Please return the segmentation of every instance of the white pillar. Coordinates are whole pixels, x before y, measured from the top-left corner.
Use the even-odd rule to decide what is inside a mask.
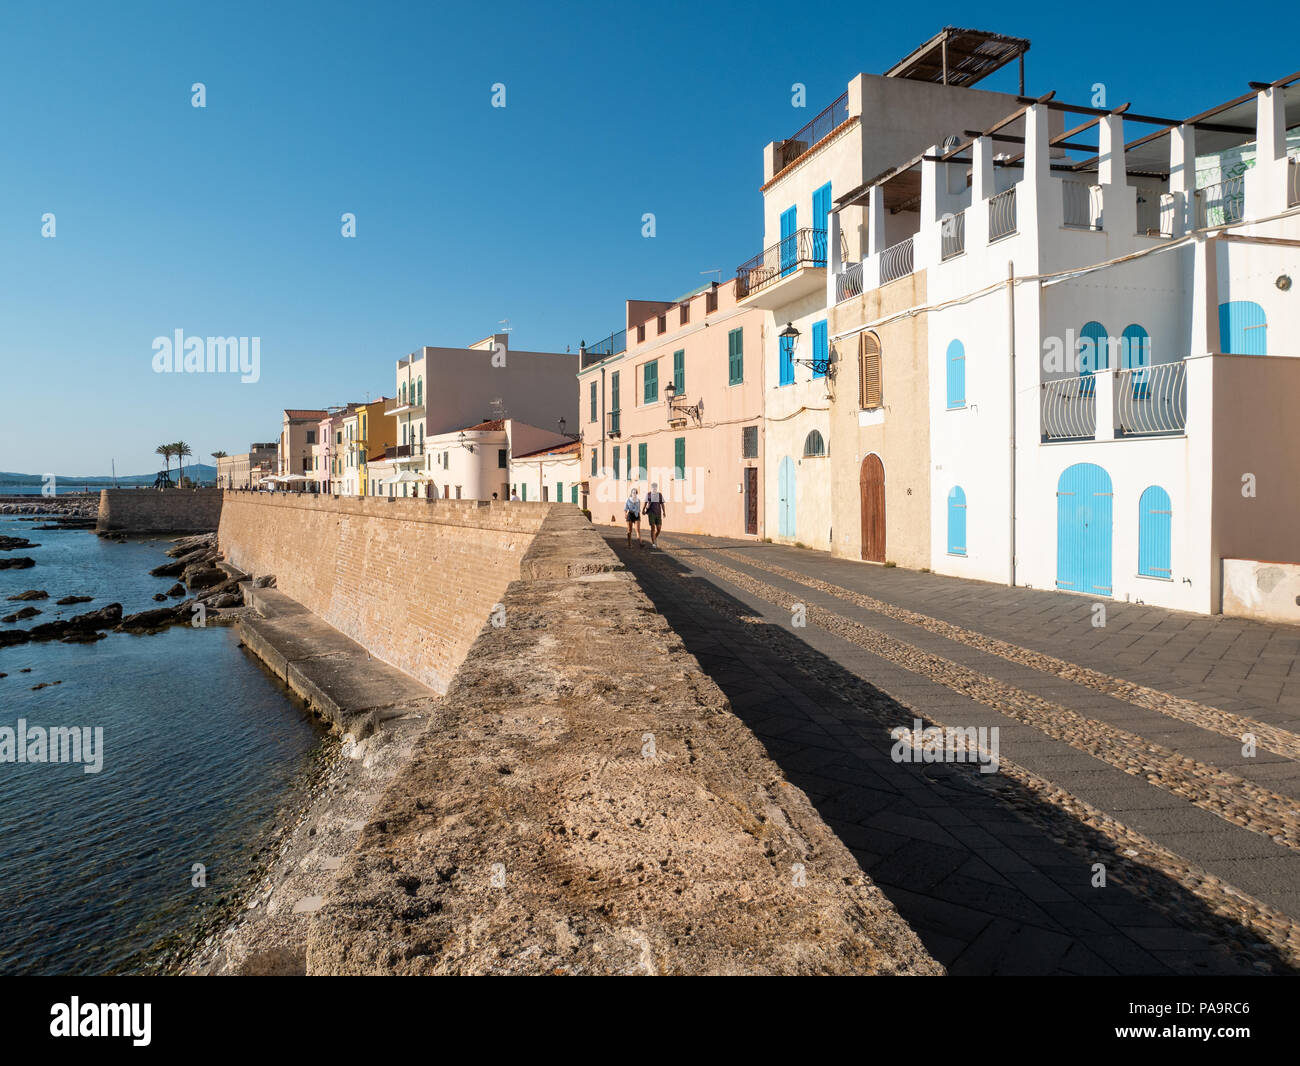
[[[1116,378],[1116,368],[1112,362],[1106,369],[1095,369],[1093,374],[1096,408],[1096,420],[1095,439],[1099,441],[1115,440],[1114,407],[1114,393]]]
[[[1282,88],[1268,88],[1257,93],[1257,127],[1256,164],[1245,176],[1245,218],[1260,218],[1272,216],[1287,209],[1287,178],[1285,101]]]
[[[880,254],[885,248],[885,221],[884,190],[880,184],[869,189],[867,255],[864,259],[863,278],[863,291],[880,287]]]
[[[919,271],[939,263],[941,254],[941,217],[946,210],[939,186],[940,180],[939,164],[931,158],[923,158],[921,165],[921,202],[919,231],[914,238],[914,270]],[[939,152],[938,146],[931,146],[924,155],[934,158]]]
[[[1064,216],[1060,185],[1052,179],[1050,135],[1047,107],[1035,104],[1027,112],[1025,118],[1025,137],[1024,172],[1017,195],[1018,226],[1023,232],[1032,225],[1039,232],[1053,233],[1063,224]]]
[[[1103,207],[1103,228],[1114,235],[1131,235],[1137,232],[1136,192],[1127,182],[1122,116],[1112,114],[1101,117],[1098,127],[1098,183],[1102,187]]]
[[[837,278],[844,266],[841,259],[840,241],[841,227],[839,212],[831,211],[828,217],[828,226],[827,239],[829,243],[828,254],[827,289],[827,307],[834,307],[838,303],[836,290]]]
[[[992,138],[980,137],[975,139],[971,148],[972,156],[972,181],[971,208],[965,220],[965,237],[967,249],[982,248],[988,243],[989,227],[989,209],[987,201],[996,193]]]
[[[1181,125],[1171,130],[1170,159],[1170,191],[1174,198],[1174,219],[1172,237],[1178,237],[1197,229],[1195,190],[1195,126]]]

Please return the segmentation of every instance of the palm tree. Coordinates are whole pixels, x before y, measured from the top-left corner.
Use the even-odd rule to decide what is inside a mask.
[[[219,460],[227,456],[227,453],[223,450],[218,450],[209,454],[217,461],[217,468],[219,472]],[[220,476],[218,472],[216,479],[217,488],[220,488]]]
[[[170,459],[175,454],[173,445],[169,444],[161,444],[155,449],[155,453],[164,457],[166,464],[166,471],[169,478],[170,464]]]
[[[172,444],[173,454],[178,457],[178,478],[177,482],[179,486],[183,479],[183,462],[184,458],[193,454],[191,448],[186,442],[179,441]]]

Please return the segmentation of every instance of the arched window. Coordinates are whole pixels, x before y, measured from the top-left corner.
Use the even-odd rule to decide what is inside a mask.
[[[406,384],[404,381],[400,386],[399,393],[401,407],[406,405],[407,391]]]
[[[966,556],[966,498],[963,489],[959,486],[954,486],[948,495],[947,502],[947,553],[954,555]]]
[[[949,344],[946,355],[947,367],[947,409],[963,408],[966,404],[965,395],[965,361],[964,346],[960,340],[954,339]]]
[[[416,405],[423,405],[423,385],[422,376],[417,378],[417,392]]]
[[[864,410],[875,409],[881,406],[882,387],[881,368],[881,347],[879,339],[874,333],[864,331],[859,336],[860,408]]]
[[[1146,330],[1138,324],[1131,324],[1125,328],[1121,337],[1122,369],[1134,371],[1131,375],[1133,394],[1135,398],[1145,399],[1148,393],[1149,375],[1147,368],[1151,365],[1150,348],[1150,340]]]
[[[1140,498],[1139,505],[1139,575],[1167,579],[1171,579],[1171,538],[1172,518],[1170,497],[1162,487],[1153,485],[1145,489]]]
[[[803,455],[805,457],[823,457],[827,454],[824,439],[821,433],[816,430],[812,430],[807,436],[805,440]]]
[[[1095,392],[1095,382],[1093,376],[1096,371],[1109,369],[1109,336],[1104,325],[1095,321],[1090,321],[1084,325],[1080,332],[1078,357],[1079,373],[1081,380],[1081,396],[1092,396]]]

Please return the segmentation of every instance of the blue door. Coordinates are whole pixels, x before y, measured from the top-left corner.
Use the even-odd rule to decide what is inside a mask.
[[[1267,351],[1265,313],[1260,305],[1252,301],[1233,301],[1219,305],[1220,345],[1222,352],[1230,354],[1265,355]]]
[[[778,531],[781,536],[792,538],[796,536],[796,482],[795,467],[791,457],[787,456],[780,461],[778,478],[779,500]]]
[[[780,214],[781,237],[780,246],[780,264],[782,277],[792,273],[796,267],[798,259],[797,246],[797,206],[793,206]]]
[[[964,491],[960,486],[955,486],[948,495],[947,512],[948,554],[966,556],[966,526],[967,506]]]
[[[1153,485],[1143,491],[1139,504],[1139,564],[1138,571],[1140,575],[1167,579],[1171,578],[1171,530],[1172,520],[1170,497],[1162,487]]]
[[[827,256],[829,224],[829,215],[832,203],[831,192],[831,183],[828,182],[813,192],[812,204],[813,250],[813,265],[824,267],[827,263]]]
[[[1062,589],[1094,595],[1110,596],[1112,592],[1111,568],[1112,554],[1112,486],[1108,473],[1098,465],[1084,463],[1071,466],[1062,472],[1058,484],[1058,557],[1056,586]]]

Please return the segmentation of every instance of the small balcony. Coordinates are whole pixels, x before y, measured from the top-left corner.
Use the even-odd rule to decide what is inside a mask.
[[[1240,221],[1244,216],[1245,187],[1244,178],[1239,176],[1196,190],[1197,214],[1197,226],[1202,229],[1209,227],[1229,224]]]
[[[1068,228],[1098,231],[1102,230],[1103,193],[1100,185],[1074,181],[1064,180],[1061,185],[1064,226]]]
[[[407,403],[399,401],[395,407],[384,412],[385,416],[397,416],[397,415],[418,417],[424,413],[425,409],[423,402],[415,403],[416,402]]]
[[[1116,437],[1160,436],[1183,433],[1187,419],[1187,365],[1181,361],[1116,371],[1114,388],[1114,424]]]
[[[941,220],[941,260],[946,261],[961,255],[965,253],[965,210],[946,216]]]
[[[627,331],[625,329],[616,331],[606,338],[588,346],[585,341],[581,342],[579,348],[580,360],[580,369],[585,369],[612,356],[625,352],[627,345]]]
[[[1042,382],[1040,388],[1040,428],[1042,442],[1092,440],[1096,435],[1096,393],[1094,375],[1062,378]]]
[[[1016,190],[1014,186],[993,196],[988,200],[989,220],[989,243],[1011,236],[1017,232],[1017,209]]]
[[[618,410],[611,410],[606,415],[606,436],[610,438],[617,438],[621,436],[620,424],[621,420],[621,412]]]
[[[418,460],[425,454],[425,447],[423,443],[387,446],[385,450],[385,460]]]
[[[848,119],[848,97],[846,92],[815,117],[792,137],[780,143],[775,162],[775,173],[779,173],[812,148]]]
[[[1183,435],[1187,430],[1187,362],[1177,361],[1117,370],[1102,369],[1092,373],[1043,381],[1040,386],[1040,438],[1043,443],[1061,443],[1100,440],[1120,440]]]
[[[746,305],[774,309],[825,287],[828,243],[827,231],[803,227],[768,248],[738,268],[736,275],[736,297]]]
[[[836,303],[842,302],[862,294],[863,290],[863,263],[859,261],[845,265],[841,272],[836,275]]]
[[[914,241],[912,236],[880,252],[880,281],[882,285],[912,274],[914,270]]]

